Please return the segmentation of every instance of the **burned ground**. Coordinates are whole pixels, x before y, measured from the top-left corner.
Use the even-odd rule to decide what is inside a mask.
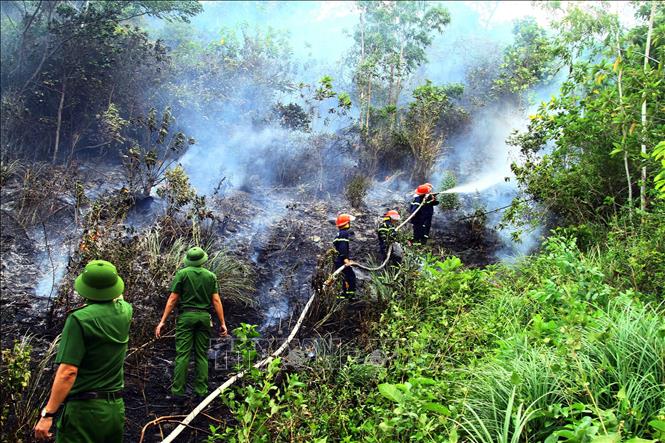
[[[25,227],[16,219],[14,202],[19,182],[3,188],[3,221],[2,236],[3,348],[25,333],[34,335],[35,360],[39,358],[59,332],[68,311],[82,301],[72,292],[71,283],[86,259],[109,250],[122,263],[118,268],[128,284],[125,297],[134,307],[134,321],[126,366],[127,440],[137,442],[145,424],[156,418],[180,412],[167,400],[175,351],[173,332],[161,340],[154,340],[151,335],[166,300],[170,275],[163,266],[158,268],[158,276],[150,275],[149,257],[139,254],[132,259],[122,254],[134,254],[143,247],[146,232],[156,229],[166,238],[168,230],[191,236],[187,222],[163,219],[164,204],[155,197],[139,202],[126,202],[116,169],[106,176],[89,174],[80,180],[88,191],[87,203],[77,206],[71,201],[67,210],[48,216],[41,227],[56,240],[51,252],[59,255],[53,258],[66,261],[66,271],[58,282],[43,254],[44,241],[29,234],[36,231],[35,225]],[[249,192],[236,190],[212,197],[208,202],[212,221],[201,228],[210,239],[209,248],[222,249],[251,267],[255,283],[252,306],[223,298],[229,331],[245,323],[260,325],[263,352],[274,349],[288,333],[319,278],[333,271],[329,253],[336,231],[334,220],[337,213],[348,210],[348,203],[341,197],[327,195],[323,199],[308,186],[290,188],[261,187]],[[362,289],[368,285],[370,274],[358,270],[361,300],[344,304],[334,301],[334,288],[322,292],[302,335],[328,338],[341,343],[362,340],[369,322],[377,313],[375,305]],[[491,229],[477,226],[467,220],[460,222],[461,212],[436,212],[431,250],[438,254],[456,254],[472,267],[492,263],[500,241]],[[404,212],[411,195],[391,189],[395,184],[389,180],[378,184],[359,209],[350,210],[356,217],[354,224],[353,258],[364,263],[375,263],[379,260],[375,229],[382,213],[389,208],[399,208]],[[210,387],[218,386],[233,372],[238,356],[232,355],[230,339],[212,338]],[[226,412],[217,402],[205,416],[198,417],[193,427],[205,429]],[[147,429],[144,441],[156,441],[175,424],[166,421]],[[55,283],[52,298],[36,292],[39,280],[50,277]],[[313,352],[295,346],[291,355]],[[202,433],[190,429],[192,441],[201,438]],[[96,210],[95,226],[86,225]],[[166,329],[170,332],[174,326],[172,317]],[[287,361],[286,370],[295,370]],[[53,372],[52,363],[45,371]]]

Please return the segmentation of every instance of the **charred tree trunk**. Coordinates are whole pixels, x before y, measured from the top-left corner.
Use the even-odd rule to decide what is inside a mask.
[[[60,139],[62,122],[62,114],[64,106],[66,87],[65,81],[63,80],[57,116],[55,139],[52,163],[56,163],[59,150]]]

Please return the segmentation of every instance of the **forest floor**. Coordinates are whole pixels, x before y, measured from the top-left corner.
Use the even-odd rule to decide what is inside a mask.
[[[248,260],[256,277],[255,307],[250,308],[232,302],[224,304],[228,326],[231,331],[242,323],[259,324],[263,350],[274,349],[288,334],[304,303],[310,296],[317,267],[335,235],[334,218],[340,208],[349,207],[342,198],[328,195],[323,198],[299,189],[258,189],[251,194],[239,190],[213,199],[210,210],[223,222],[217,229],[218,243],[236,256]],[[82,232],[75,221],[80,215],[64,202],[65,209],[52,213],[38,226],[26,226],[21,221],[16,198],[21,192],[21,182],[10,182],[2,188],[2,347],[9,347],[13,340],[27,334],[33,335],[34,361],[38,361],[58,332],[66,315],[67,309],[52,309],[58,288],[52,260],[67,260],[66,254],[75,254]],[[179,411],[167,400],[175,351],[173,336],[152,342],[145,337],[130,344],[126,366],[126,437],[128,441],[138,441],[144,424],[158,417],[178,415]],[[492,263],[501,244],[495,230],[478,227],[468,220],[460,221],[461,213],[454,211],[437,211],[434,219],[431,249],[440,255],[457,255],[469,266],[482,266]],[[410,197],[391,190],[389,182],[378,185],[367,197],[362,208],[355,210],[353,258],[364,263],[378,261],[378,247],[375,230],[381,214],[388,208],[405,208]],[[324,334],[333,340],[350,341],[363,334],[361,326],[364,304],[369,302],[362,286],[371,278],[366,272],[358,272],[361,301],[345,306],[340,318],[334,318],[315,331],[304,329],[301,334],[313,336]],[[213,338],[210,354],[210,388],[218,386],[234,371],[237,358],[231,351],[231,340]],[[120,188],[120,171],[112,168],[104,175],[91,166],[81,178],[92,199],[104,192]],[[133,208],[124,221],[139,230],[149,228],[163,209],[159,201],[152,199]],[[149,307],[133,301],[135,312],[160,312],[167,294],[154,294]],[[201,416],[192,426],[207,429],[223,411],[218,401],[206,416]],[[178,417],[147,429],[146,441],[158,441]],[[35,292],[44,279],[51,279],[55,286],[47,296]],[[195,441],[201,435],[194,429],[191,436]],[[62,280],[74,278],[68,270]],[[51,365],[45,371],[52,372],[55,366]],[[47,240],[36,235],[40,231]]]

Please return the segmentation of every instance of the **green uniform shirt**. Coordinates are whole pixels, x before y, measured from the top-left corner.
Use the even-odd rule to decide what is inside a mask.
[[[70,393],[73,394],[82,392],[97,391],[114,392],[124,388],[124,377],[123,368],[127,347],[129,330],[132,316],[132,306],[120,298],[110,302],[98,303],[91,303],[71,313],[66,320],[62,334],[56,359],[56,363],[67,363],[78,367],[78,374]]]
[[[179,308],[192,308],[206,310],[210,308],[212,301],[212,295],[219,292],[216,275],[204,268],[190,266],[182,269],[177,272],[171,287],[171,292],[179,294]]]

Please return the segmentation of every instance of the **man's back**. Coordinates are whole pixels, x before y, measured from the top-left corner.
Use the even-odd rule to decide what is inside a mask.
[[[211,305],[211,298],[212,294],[218,293],[217,280],[215,274],[204,268],[189,266],[178,271],[175,276],[171,290],[180,295],[179,304],[179,308],[209,309]]]
[[[102,303],[92,303],[71,313],[66,322],[56,361],[58,363],[69,363],[78,367],[78,375],[70,394],[92,391],[114,392],[121,390],[124,386],[123,366],[127,347],[129,331],[132,315],[132,308],[130,304],[121,299]]]

